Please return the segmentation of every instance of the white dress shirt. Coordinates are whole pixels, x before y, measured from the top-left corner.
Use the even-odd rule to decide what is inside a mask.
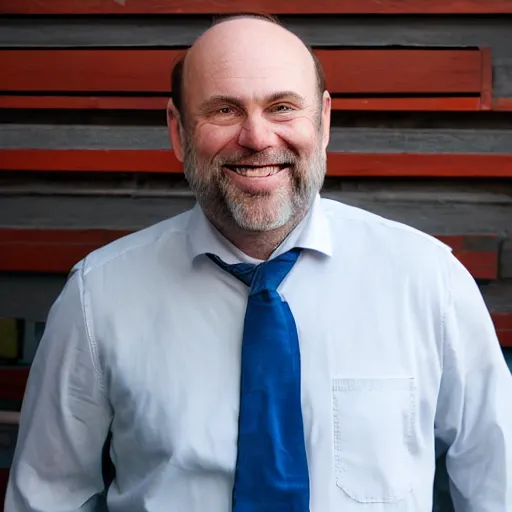
[[[419,231],[338,202],[317,198],[311,212],[275,253],[297,246],[306,249],[279,289],[292,309],[298,329],[302,363],[302,406],[311,488],[311,512],[431,512],[436,450],[447,450],[447,465],[456,512],[512,512],[512,378],[502,356],[493,325],[474,279],[442,243]],[[49,315],[46,330],[33,363],[21,415],[19,436],[6,501],[6,512],[64,512],[100,510],[102,486],[101,455],[108,431],[112,431],[111,455],[117,474],[105,497],[109,512],[230,512],[236,455],[242,327],[249,288],[216,266],[204,253],[213,252],[228,263],[253,262],[219,235],[197,208],[131,235],[92,253],[77,265]]]

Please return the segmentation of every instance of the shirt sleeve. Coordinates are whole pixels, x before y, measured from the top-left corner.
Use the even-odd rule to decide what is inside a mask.
[[[19,433],[6,496],[5,512],[52,512],[56,510],[77,511],[97,510],[104,488],[102,473],[102,451],[107,437],[112,415],[106,398],[92,338],[86,320],[83,300],[83,279],[81,267],[77,266],[70,276],[62,292],[50,310],[45,330],[31,368],[21,412]]]
[[[451,263],[449,294],[444,319],[444,338],[443,371],[436,415],[436,436],[446,449],[446,466],[450,481],[451,495],[456,512],[512,512],[512,377],[504,359],[491,318],[476,282],[462,264],[452,257]]]

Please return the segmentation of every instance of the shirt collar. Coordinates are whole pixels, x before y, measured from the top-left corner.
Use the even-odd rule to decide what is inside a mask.
[[[217,230],[207,219],[199,205],[197,204],[192,210],[187,227],[187,231],[192,259],[207,253],[215,254],[229,265],[241,262],[254,263],[261,262],[243,253],[223,236]],[[297,247],[318,252],[327,256],[332,256],[331,234],[327,217],[322,206],[322,202],[319,195],[317,195],[309,212],[306,216],[294,229],[280,246],[274,251],[271,258]]]

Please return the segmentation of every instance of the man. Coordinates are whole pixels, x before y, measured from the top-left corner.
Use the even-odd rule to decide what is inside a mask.
[[[174,73],[174,101],[168,106],[171,141],[199,203],[195,209],[118,241],[88,256],[77,265],[53,308],[30,375],[7,497],[7,512],[96,510],[103,498],[102,451],[111,432],[110,456],[117,471],[105,497],[109,511],[250,512],[430,512],[436,455],[445,454],[456,512],[510,512],[512,508],[512,380],[501,353],[493,326],[474,280],[443,244],[411,228],[317,196],[325,176],[331,105],[319,65],[299,38],[267,19],[241,15],[215,25],[198,39]]]

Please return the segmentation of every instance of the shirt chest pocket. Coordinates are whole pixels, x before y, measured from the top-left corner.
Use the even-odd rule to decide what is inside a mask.
[[[413,434],[416,402],[414,378],[340,378],[333,380],[332,387],[333,396],[334,460],[337,485],[352,499],[361,503],[393,503],[404,499],[412,487]]]

